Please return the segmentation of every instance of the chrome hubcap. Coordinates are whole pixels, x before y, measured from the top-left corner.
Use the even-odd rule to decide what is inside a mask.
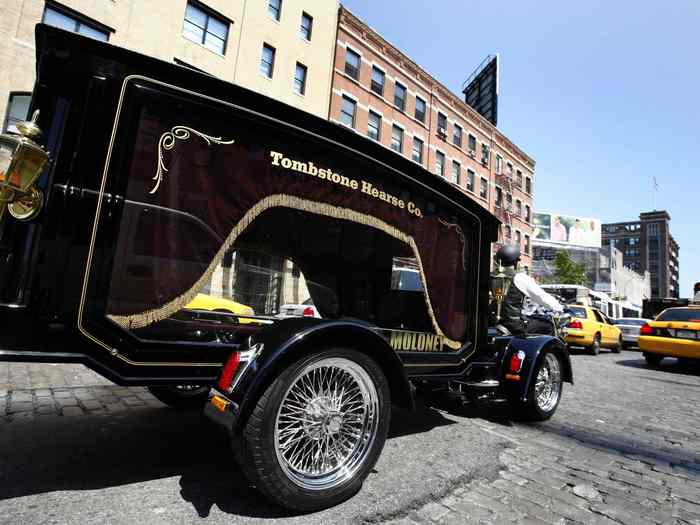
[[[555,407],[559,399],[561,391],[561,377],[560,364],[558,359],[553,353],[547,353],[537,375],[535,386],[535,396],[538,407],[544,412],[548,412]]]
[[[376,436],[378,424],[378,394],[374,383],[365,369],[355,362],[344,358],[328,358],[308,365],[298,374],[288,389],[279,408],[275,425],[275,447],[279,464],[290,480],[303,488],[313,490],[325,490],[342,484],[353,477],[364,462]]]

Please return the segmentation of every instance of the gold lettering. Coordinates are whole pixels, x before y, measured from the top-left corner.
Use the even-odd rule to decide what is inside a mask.
[[[440,336],[435,336],[434,340],[433,351],[439,351],[441,350],[442,342],[442,337]]]
[[[372,184],[369,183],[363,180],[362,182],[361,191],[364,193],[371,194],[372,188]]]
[[[417,335],[416,350],[419,351],[423,351],[425,350],[426,342],[426,334],[422,333],[421,333]]]
[[[306,163],[300,161],[294,160],[293,162],[292,160],[292,165],[291,169],[295,171],[306,173],[308,173],[308,167]]]
[[[270,151],[270,155],[272,158],[272,164],[275,166],[279,166],[279,158],[283,158],[283,154],[279,152],[274,151]]]
[[[395,350],[401,350],[402,344],[402,335],[400,332],[392,331],[391,334],[390,346]]]
[[[405,204],[403,200],[399,199],[398,202],[397,206],[401,209],[403,209],[405,208]]]
[[[411,334],[407,332],[403,332],[403,350],[408,351],[412,350],[411,349]]]
[[[285,169],[290,169],[292,165],[292,161],[288,158],[283,158],[281,162],[282,167],[287,168]]]
[[[308,167],[308,171],[307,173],[313,176],[315,176],[317,175],[319,170],[318,169],[313,163],[314,162],[309,162]]]
[[[351,179],[350,182],[350,188],[354,190],[357,190],[359,186],[358,183],[355,179]]]

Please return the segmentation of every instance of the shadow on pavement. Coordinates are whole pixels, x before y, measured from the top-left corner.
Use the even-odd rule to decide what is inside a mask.
[[[700,361],[696,362],[692,362],[670,358],[664,358],[658,367],[651,368],[646,362],[644,358],[636,359],[628,359],[616,361],[617,365],[634,368],[654,370],[676,374],[696,376],[700,376]]]
[[[292,515],[288,511],[270,503],[248,485],[235,465],[227,435],[197,412],[179,412],[165,407],[136,410],[118,415],[46,416],[30,421],[16,421],[0,424],[0,500],[48,492],[67,490],[91,490],[180,476],[181,497],[192,504],[200,517],[207,517],[215,504],[224,512],[250,517],[275,518]],[[393,410],[389,439],[428,431],[436,427],[454,423],[435,410],[419,406],[417,411]]]

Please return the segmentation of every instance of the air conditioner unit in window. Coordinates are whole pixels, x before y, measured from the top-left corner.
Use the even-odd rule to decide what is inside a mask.
[[[439,127],[437,132],[440,137],[444,139],[446,138],[446,129],[441,127]]]
[[[470,150],[468,153],[469,157],[471,158],[475,158],[476,154],[474,150]]]

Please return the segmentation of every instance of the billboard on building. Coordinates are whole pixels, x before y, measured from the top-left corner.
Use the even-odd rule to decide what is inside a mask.
[[[601,247],[601,223],[599,219],[595,219],[548,213],[533,213],[533,220],[534,229],[533,238],[546,243],[599,248]]]
[[[499,54],[494,55],[489,55],[477,68],[463,84],[462,88],[465,96],[465,102],[493,124],[497,126],[499,85]]]

